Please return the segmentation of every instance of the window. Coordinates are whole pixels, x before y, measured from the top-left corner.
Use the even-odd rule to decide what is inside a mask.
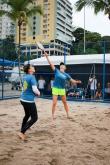
[[[31,46],[31,49],[36,49],[36,46]]]
[[[53,55],[54,55],[54,51],[51,51],[50,54]]]
[[[34,31],[33,34],[34,35],[37,33]]]
[[[26,28],[21,29],[24,31],[26,31]]]
[[[43,25],[43,28],[47,28],[48,26],[47,25]]]
[[[48,18],[49,14],[44,14],[43,18],[44,16],[44,18]]]
[[[26,33],[22,33],[22,36],[26,36]]]
[[[36,16],[34,16],[33,18],[35,21],[36,17]]]
[[[26,38],[21,38],[21,40],[26,41]]]
[[[23,23],[23,26],[26,26],[26,23]]]
[[[47,23],[48,21],[46,18],[44,21],[43,19],[43,23]]]
[[[52,44],[51,43],[50,48],[54,48],[54,44]]]
[[[43,34],[46,34],[47,32],[47,30],[43,30]]]

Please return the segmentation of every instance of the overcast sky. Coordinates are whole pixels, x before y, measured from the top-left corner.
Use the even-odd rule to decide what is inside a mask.
[[[106,17],[103,13],[99,13],[96,17],[96,15],[94,15],[94,11],[90,8],[86,8],[85,11],[86,9],[86,30],[97,32],[101,34],[102,36],[107,35],[109,35],[110,37],[110,21],[107,16]],[[74,3],[78,0],[70,0],[71,4],[72,2],[73,8],[73,25],[77,27],[77,26],[80,27],[84,27],[84,13],[83,9],[81,12],[76,12],[75,10]]]

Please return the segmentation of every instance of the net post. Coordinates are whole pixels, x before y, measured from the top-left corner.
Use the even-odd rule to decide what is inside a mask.
[[[105,44],[105,40],[103,43],[103,102],[105,99],[105,49],[106,45]]]

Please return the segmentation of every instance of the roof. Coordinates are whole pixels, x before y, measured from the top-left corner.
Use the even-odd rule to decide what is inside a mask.
[[[103,64],[104,60],[104,55],[102,54],[93,54],[89,55],[74,55],[66,56],[66,63],[67,65],[78,64]],[[49,65],[45,57],[41,57],[41,58],[34,59],[29,61],[26,61],[25,64],[26,64],[30,63],[31,65],[38,66],[44,66]],[[64,56],[49,56],[50,61],[54,63],[54,65],[59,65],[61,61],[62,63],[64,60]],[[106,54],[105,57],[105,62],[106,64],[110,64],[110,54]]]
[[[0,66],[9,66],[18,65],[18,62],[14,61],[11,61],[6,59],[0,58]],[[19,64],[24,64],[22,62]]]

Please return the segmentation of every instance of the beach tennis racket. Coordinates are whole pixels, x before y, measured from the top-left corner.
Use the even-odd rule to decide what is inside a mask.
[[[37,42],[37,46],[40,47],[38,48],[45,52],[45,49],[43,45],[39,42]]]

